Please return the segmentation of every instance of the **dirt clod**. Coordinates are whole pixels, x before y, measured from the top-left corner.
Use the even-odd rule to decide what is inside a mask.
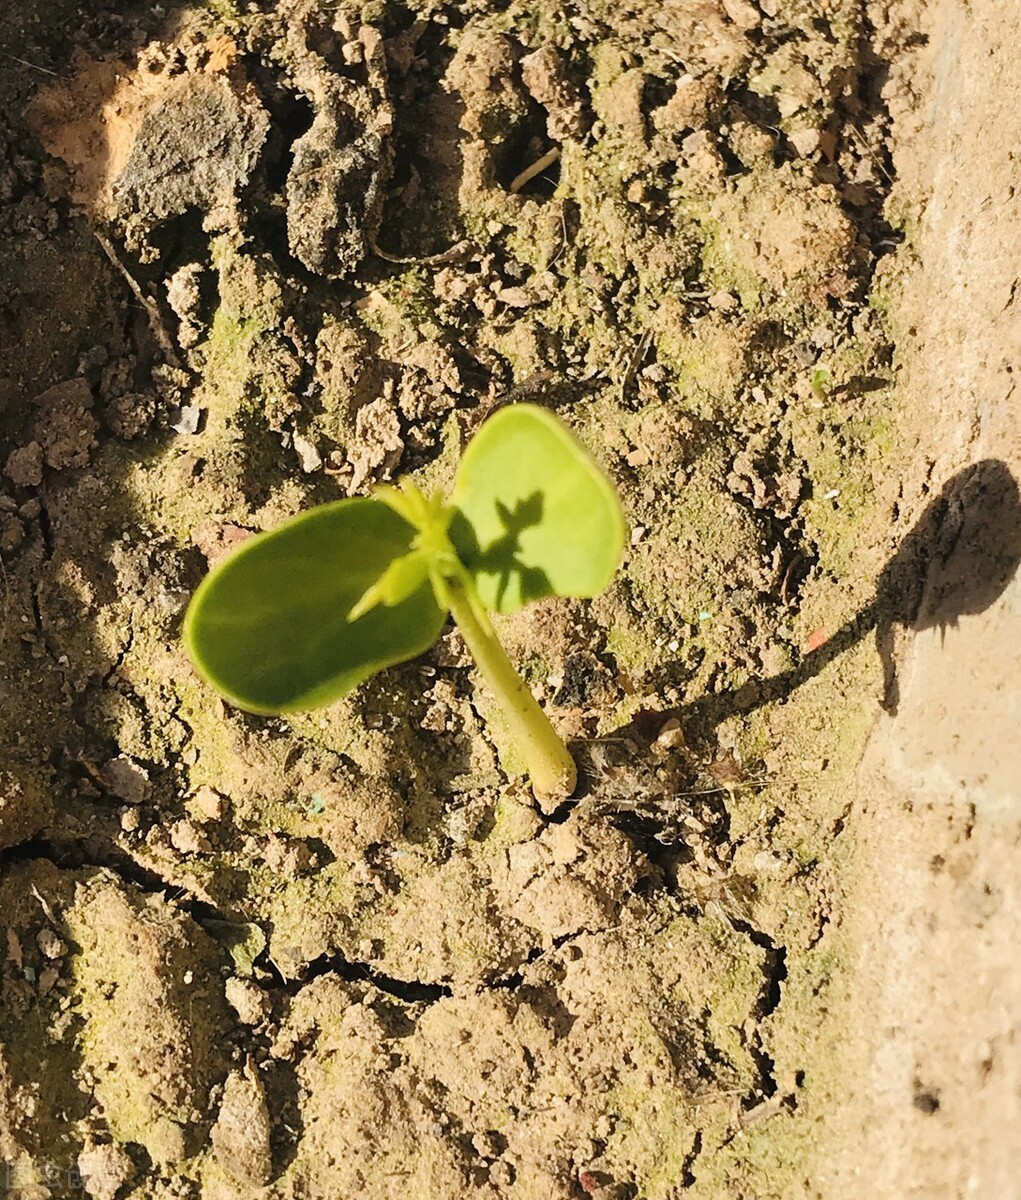
[[[110,1143],[88,1146],[77,1157],[77,1170],[86,1194],[96,1200],[114,1200],[123,1185],[131,1181],[136,1171],[134,1162],[121,1146]]]
[[[241,1183],[256,1187],[265,1186],[271,1178],[270,1125],[263,1086],[253,1064],[249,1061],[242,1070],[231,1071],[225,1082],[218,1116],[211,1133],[211,1141],[216,1159],[230,1175]]]

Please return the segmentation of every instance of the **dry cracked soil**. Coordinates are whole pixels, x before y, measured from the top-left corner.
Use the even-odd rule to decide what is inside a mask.
[[[0,32],[0,1196],[110,1200],[456,1200],[757,1200],[1021,1198],[1021,927],[1021,541],[1018,288],[1021,275],[1021,15],[1014,0],[504,0],[212,0],[193,6],[6,0]],[[524,399],[568,421],[620,488],[630,534],[616,581],[595,601],[546,601],[498,621],[506,648],[576,754],[582,779],[574,799],[546,812],[531,799],[514,746],[453,628],[429,654],[383,673],[331,708],[282,720],[226,707],[192,672],[179,640],[184,605],[209,566],[253,533],[318,502],[360,494],[396,476],[447,489],[463,446],[488,412]]]

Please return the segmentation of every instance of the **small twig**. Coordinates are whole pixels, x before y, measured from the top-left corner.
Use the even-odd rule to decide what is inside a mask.
[[[786,1109],[787,1101],[785,1097],[779,1095],[775,1095],[738,1116],[738,1124],[742,1132],[762,1121],[777,1115]]]
[[[694,797],[721,794],[732,795],[740,791],[764,790],[769,786],[766,780],[750,780],[738,782],[729,787],[721,786],[710,788],[678,792],[674,795],[679,798]]]
[[[860,146],[870,158],[877,169],[884,175],[888,182],[892,184],[894,181],[892,176],[869,145],[864,136],[853,124],[848,124],[848,128],[852,134],[854,134]]]
[[[794,570],[804,561],[804,556],[799,552],[795,552],[784,572],[780,581],[780,600],[786,607],[790,607],[792,602],[791,587]]]
[[[0,555],[0,582],[3,588],[2,603],[0,607],[0,648],[1,650],[6,640],[9,609],[9,602],[10,588],[5,565]]]
[[[271,956],[267,952],[267,958],[270,963],[277,972],[285,985],[289,984],[291,980],[283,970]]]
[[[623,378],[621,382],[621,402],[625,401],[629,390],[637,374],[639,368],[647,353],[653,337],[653,332],[651,328],[645,331],[639,341],[631,357]]]
[[[561,231],[562,239],[560,247],[550,260],[545,265],[545,270],[549,271],[553,266],[566,251],[568,243],[568,234],[564,206],[560,205],[560,212]]]
[[[111,241],[98,231],[94,231],[94,235],[111,262],[122,274],[133,293],[146,311],[152,333],[167,361],[172,366],[180,370],[181,364],[172,339],[165,325],[157,302],[151,297],[147,295],[121,260]]]
[[[33,896],[36,898],[49,921],[55,925],[58,923],[56,918],[48,902],[40,893],[34,883],[30,889]]]
[[[400,265],[421,265],[428,266],[441,265],[454,261],[462,256],[471,248],[471,243],[465,239],[458,242],[447,250],[437,254],[423,257],[394,255],[384,251],[373,241],[368,242],[369,248],[373,254],[387,262]]]
[[[508,189],[511,194],[517,194],[535,177],[559,160],[561,153],[560,147],[554,147],[517,175],[512,181]]]
[[[4,51],[0,51],[0,55],[8,59],[52,77],[59,78],[59,74],[56,72],[43,67]]]

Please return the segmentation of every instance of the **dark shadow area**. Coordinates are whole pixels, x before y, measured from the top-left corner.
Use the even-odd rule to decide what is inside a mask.
[[[463,121],[466,110],[462,98],[442,85],[454,53],[443,25],[419,18],[401,5],[388,7],[386,45],[389,91],[395,112],[392,136],[393,164],[384,200],[377,242],[380,253],[414,260],[444,253],[464,237],[465,232],[457,199],[464,174]],[[451,26],[463,24],[463,15],[453,9],[449,11]],[[387,264],[381,260],[376,266],[384,270]]]
[[[883,706],[891,716],[898,711],[899,691],[894,650],[894,626],[917,631],[956,626],[960,617],[984,612],[1003,592],[1021,564],[1021,497],[1016,480],[1003,461],[988,459],[969,466],[951,478],[927,507],[879,576],[873,601],[817,649],[811,650],[797,666],[774,677],[700,699],[684,709],[684,724],[716,724],[736,712],[746,712],[786,698],[874,630],[884,675]]]

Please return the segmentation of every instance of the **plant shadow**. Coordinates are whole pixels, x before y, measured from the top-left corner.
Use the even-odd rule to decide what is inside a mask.
[[[461,560],[475,575],[496,577],[496,603],[490,606],[502,612],[507,595],[519,598],[512,608],[553,594],[553,587],[545,571],[528,565],[522,560],[520,540],[524,531],[542,525],[546,500],[540,490],[515,503],[513,510],[497,499],[495,506],[504,532],[483,551],[473,526],[458,512],[452,520],[449,533]]]
[[[883,670],[882,706],[890,716],[897,715],[900,693],[894,649],[894,627],[916,630],[956,628],[960,617],[984,612],[1003,593],[1021,564],[1021,494],[1016,480],[1004,462],[988,458],[966,468],[950,478],[929,505],[879,575],[873,601],[793,668],[771,677],[699,699],[682,710],[683,723],[697,729],[711,728],[737,712],[747,713],[766,704],[784,700],[873,631]]]

